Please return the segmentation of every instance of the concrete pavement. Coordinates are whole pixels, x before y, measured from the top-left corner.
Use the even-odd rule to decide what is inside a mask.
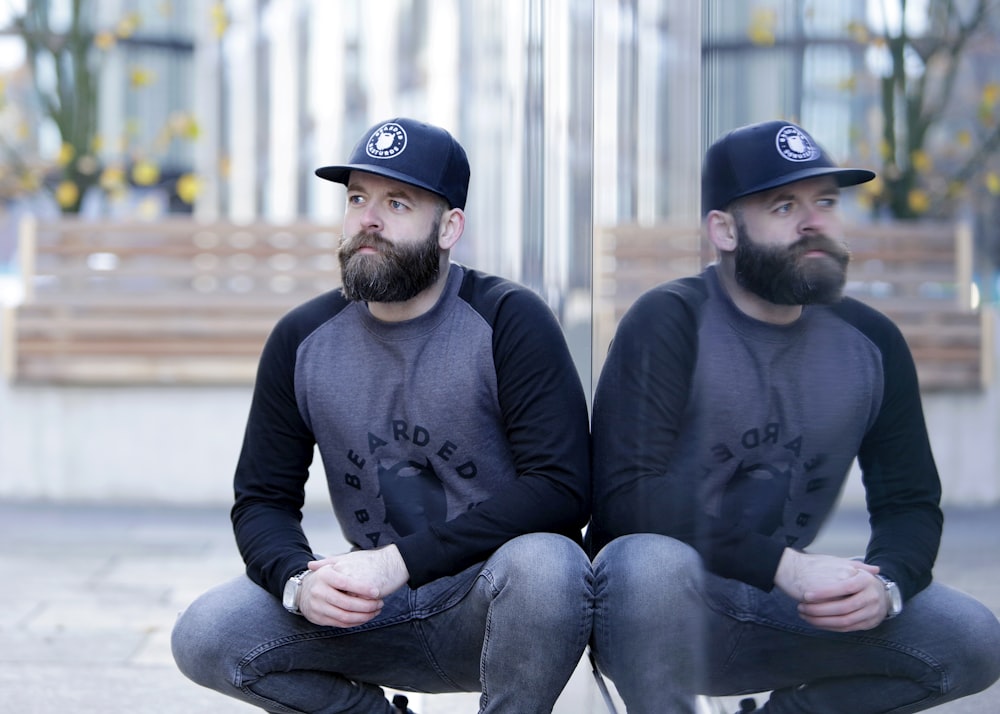
[[[189,683],[175,670],[169,649],[169,632],[177,612],[208,587],[242,571],[224,508],[80,505],[0,501],[0,572],[4,573],[0,596],[0,712],[15,714],[180,713],[233,714],[257,710]],[[1000,507],[949,509],[937,578],[971,593],[1000,613]],[[864,514],[852,509],[832,522],[816,549],[848,556],[863,551],[867,529]],[[597,714],[606,711],[588,669],[581,665],[560,700],[554,714]],[[410,705],[419,714],[457,714],[477,711],[477,695],[413,696]],[[333,553],[344,543],[326,510],[307,511],[304,524],[314,546]],[[983,694],[933,710],[948,714],[994,714],[1000,710],[1000,685]],[[726,709],[736,711],[734,699],[726,701]]]

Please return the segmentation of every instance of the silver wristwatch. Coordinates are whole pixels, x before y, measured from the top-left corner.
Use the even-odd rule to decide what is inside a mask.
[[[903,603],[900,591],[896,583],[890,579],[881,575],[877,575],[884,585],[889,604],[886,620],[897,616],[903,612]]]
[[[293,614],[301,614],[299,604],[302,582],[306,574],[310,573],[309,569],[293,575],[286,583],[283,592],[282,603],[286,610]]]

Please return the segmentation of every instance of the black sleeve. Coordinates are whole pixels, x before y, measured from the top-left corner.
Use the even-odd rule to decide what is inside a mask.
[[[694,279],[671,282],[644,294],[630,309],[620,322],[599,379],[593,407],[594,514],[587,542],[593,554],[614,538],[633,533],[656,533],[682,540],[698,550],[710,571],[769,590],[783,549],[781,544],[746,527],[741,521],[720,518],[707,514],[699,499],[698,474],[678,473],[673,461],[688,399],[698,348],[698,311],[705,297],[703,284]]]
[[[314,452],[315,438],[298,411],[294,388],[295,356],[299,344],[317,321],[328,315],[337,298],[329,293],[302,306],[280,320],[267,340],[260,360],[243,442],[234,478],[235,501],[231,514],[237,545],[245,562],[247,576],[279,598],[288,577],[305,569],[313,554],[301,525],[306,483]]]
[[[493,325],[493,349],[500,406],[506,425],[506,433],[518,479],[505,491],[453,519],[396,541],[409,572],[411,588],[481,561],[509,539],[532,532],[559,532],[578,541],[589,512],[590,480],[588,415],[584,391],[559,325],[548,306],[531,291],[498,280],[485,290],[467,279],[462,295]]]
[[[859,450],[858,461],[864,483],[872,533],[865,561],[880,566],[882,574],[896,581],[905,599],[911,597],[930,584],[942,534],[943,517],[940,507],[941,487],[925,424],[916,370],[909,348],[899,330],[886,316],[852,302],[845,301],[839,308],[881,350],[885,384],[884,396],[876,422],[866,435]]]

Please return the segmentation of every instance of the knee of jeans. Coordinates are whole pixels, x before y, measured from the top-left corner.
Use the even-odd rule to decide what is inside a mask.
[[[957,637],[958,643],[955,647],[956,655],[949,678],[953,683],[952,689],[960,692],[964,696],[985,690],[1000,679],[1000,622],[990,609],[976,601],[974,607],[966,608],[956,622],[953,632]]]
[[[581,547],[565,536],[549,533],[532,533],[515,538],[503,545],[488,562],[487,566],[494,574],[501,575],[506,581],[522,581],[549,592],[585,592],[589,596],[591,588],[592,573],[589,559]]]
[[[224,643],[227,639],[220,635],[220,627],[229,619],[226,608],[214,606],[211,597],[203,595],[179,615],[171,634],[171,651],[176,664],[181,673],[198,684],[215,689],[231,685],[224,673],[229,670]]]
[[[697,587],[701,581],[702,565],[700,557],[694,549],[681,541],[666,536],[654,534],[633,534],[617,538],[603,548],[594,559],[595,587],[599,596],[609,588],[639,589],[645,592],[655,588],[669,598],[670,593]]]

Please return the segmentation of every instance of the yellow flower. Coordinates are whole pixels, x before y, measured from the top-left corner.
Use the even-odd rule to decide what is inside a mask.
[[[215,36],[218,40],[222,38],[228,28],[229,23],[229,19],[226,13],[224,2],[215,2],[210,9],[210,18]]]
[[[195,141],[200,135],[200,128],[197,122],[193,116],[184,112],[174,112],[169,119],[169,126],[172,133],[179,138]]]
[[[1000,177],[995,170],[987,173],[984,178],[984,182],[988,191],[993,195],[1000,195]]]
[[[154,76],[152,72],[140,67],[133,67],[130,71],[130,84],[133,89],[137,89],[145,87],[149,85],[153,82]]]
[[[57,159],[57,164],[61,167],[65,167],[71,163],[76,154],[75,148],[67,142],[61,144],[59,153]]]
[[[776,33],[777,15],[774,10],[766,8],[755,8],[752,13],[749,26],[747,30],[747,34],[751,42],[756,45],[773,46],[776,41]]]
[[[847,24],[847,28],[848,33],[855,42],[859,44],[867,44],[869,41],[869,33],[867,27],[862,22],[856,21],[851,21]]]
[[[31,193],[36,192],[41,186],[41,178],[38,173],[31,171],[26,171],[19,176],[19,187],[26,192]]]
[[[159,201],[155,197],[150,196],[141,199],[136,207],[136,213],[139,218],[143,220],[154,220],[160,216],[161,212]]]
[[[925,213],[930,206],[930,199],[927,193],[921,189],[912,189],[908,195],[908,205],[915,213],[920,214]]]
[[[132,170],[132,179],[137,185],[144,186],[154,185],[159,179],[160,173],[158,165],[151,161],[147,160],[138,160]]]
[[[64,180],[56,187],[55,197],[58,204],[61,208],[68,208],[76,204],[79,198],[79,189],[73,181]]]
[[[189,173],[179,177],[176,186],[177,194],[182,201],[188,204],[194,203],[201,191],[202,186],[201,181],[198,177]]]
[[[116,33],[119,38],[127,38],[133,35],[141,24],[141,16],[134,12],[127,15],[119,21],[116,27]]]
[[[928,173],[933,167],[933,160],[927,152],[922,150],[916,150],[911,155],[911,161],[914,168],[921,173]]]
[[[94,44],[100,51],[107,51],[113,48],[116,43],[116,37],[112,32],[105,30],[97,33],[94,39]]]
[[[958,133],[956,139],[959,146],[963,148],[967,148],[971,145],[972,141],[971,133],[967,130],[963,130]]]
[[[90,175],[96,172],[99,167],[99,163],[96,157],[88,154],[81,156],[77,162],[77,170],[86,175]]]
[[[108,166],[103,171],[99,179],[99,184],[104,191],[112,192],[123,188],[125,184],[125,171],[119,166]]]
[[[981,98],[982,103],[989,106],[995,105],[1000,97],[1000,83],[990,82],[983,87]]]

